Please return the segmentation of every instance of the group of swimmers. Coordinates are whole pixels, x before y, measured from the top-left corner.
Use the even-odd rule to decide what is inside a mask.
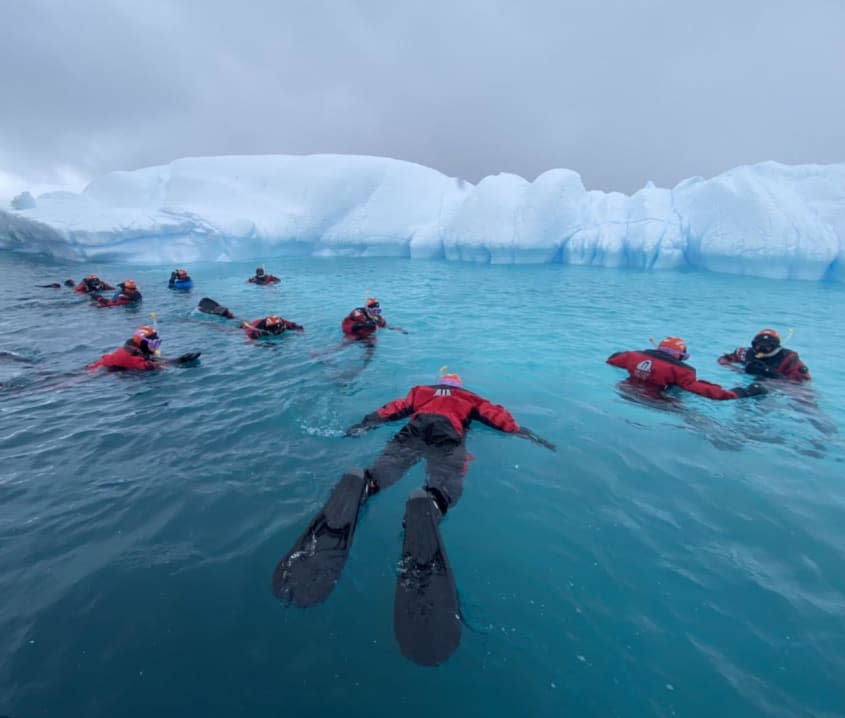
[[[199,353],[185,354],[173,360],[163,359],[160,355],[161,340],[154,325],[143,325],[135,330],[122,346],[88,366],[92,370],[102,368],[112,370],[149,371],[162,368],[174,363],[183,364],[199,358]],[[388,325],[382,313],[379,301],[374,297],[368,297],[364,305],[353,309],[341,322],[344,341],[339,348],[354,340],[366,344],[365,364],[372,357],[374,346],[374,335],[377,330],[387,328],[406,333],[402,328]],[[136,305],[142,301],[142,296],[134,279],[125,279],[114,286],[102,280],[95,274],[89,274],[76,285],[70,278],[62,284],[55,283],[41,286],[57,288],[62,286],[73,287],[76,293],[89,295],[101,307]],[[304,326],[278,315],[273,314],[250,321],[238,320],[249,339],[277,337],[290,330],[304,333]],[[194,285],[186,268],[177,268],[171,272],[168,284],[170,289],[189,289]],[[232,319],[237,319],[232,311],[208,298],[203,298],[198,305],[199,311]],[[282,281],[277,277],[266,272],[260,265],[246,282],[259,285],[272,285]],[[110,298],[102,296],[101,292],[114,291]]]
[[[765,386],[756,380],[746,387],[737,386],[731,389],[725,389],[717,384],[698,379],[694,368],[685,362],[689,357],[686,341],[678,337],[665,337],[655,348],[636,351],[623,351],[612,354],[607,360],[609,364],[627,370],[629,374],[629,382],[655,394],[659,394],[674,386],[710,399],[719,400],[729,400],[767,393]],[[740,347],[717,358],[720,364],[741,366],[746,373],[761,379],[781,379],[799,382],[809,381],[811,377],[808,368],[795,351],[782,346],[781,338],[776,330],[768,328],[759,331],[752,339],[749,347]]]
[[[367,468],[346,470],[327,500],[273,573],[273,593],[281,599],[308,606],[323,599],[338,580],[350,548],[362,504],[399,481],[416,462],[425,459],[425,482],[412,492],[407,499],[403,526],[405,534],[398,576],[394,619],[402,653],[423,665],[436,665],[446,660],[457,647],[460,631],[455,584],[438,524],[462,497],[464,480],[473,457],[466,447],[467,432],[475,420],[503,433],[521,437],[554,452],[557,446],[517,421],[509,410],[464,387],[461,376],[443,367],[434,384],[413,386],[405,396],[391,400],[347,428],[344,435],[355,438],[388,422],[408,419]],[[686,340],[669,336],[647,349],[613,353],[606,362],[629,372],[625,382],[661,399],[672,386],[710,399],[727,400],[767,393],[760,380],[781,379],[803,382],[811,380],[809,371],[796,352],[783,346],[777,330],[764,328],[754,336],[748,347],[739,347],[717,358],[720,364],[737,364],[756,379],[748,385],[730,389],[699,379],[694,368],[687,363],[689,353]],[[148,371],[195,360],[200,354],[186,354],[171,362],[158,357],[161,341],[154,326],[140,326],[123,346],[90,365],[89,369]],[[363,306],[354,308],[340,323],[345,342],[360,341],[366,346],[365,361],[372,357],[376,333],[383,328],[406,330],[388,325],[377,298],[369,297]],[[275,314],[251,321],[239,320],[231,310],[204,296],[198,306],[199,311],[239,322],[251,340],[280,335],[289,330],[303,332],[305,327]],[[110,300],[101,299],[97,292],[115,289],[90,274],[75,290],[95,295],[101,307],[140,302],[140,295],[132,279],[121,282]],[[248,281],[254,284],[276,284],[280,280],[259,267]],[[184,284],[191,279],[183,268],[171,274],[171,284]]]
[[[472,421],[479,421],[502,432],[522,437],[555,452],[556,446],[519,423],[507,409],[464,387],[461,377],[444,367],[435,384],[413,386],[405,396],[391,400],[346,430],[346,436],[356,437],[387,422],[406,418],[410,419],[390,440],[369,468],[352,472],[340,480],[355,483],[359,503],[397,482],[420,458],[426,458],[426,478],[424,486],[413,493],[408,502],[425,498],[436,522],[459,501],[471,456],[465,447],[466,433]],[[715,400],[735,399],[767,393],[760,381],[730,389],[699,379],[694,368],[685,362],[690,358],[686,342],[678,337],[666,337],[652,348],[614,353],[606,361],[628,372],[627,382],[662,397],[672,386]],[[801,382],[810,380],[810,372],[796,352],[783,346],[777,330],[763,329],[754,336],[749,347],[740,347],[717,358],[721,364],[739,364],[756,379],[783,379]],[[172,363],[181,364],[195,360],[200,354],[187,354],[174,360],[162,360],[158,355],[161,341],[154,326],[140,326],[124,345],[88,367],[140,371],[156,370]],[[363,306],[354,308],[340,323],[346,342],[361,341],[372,350],[375,333],[382,328],[403,329],[387,325],[377,298],[369,297]],[[250,339],[279,335],[288,330],[304,331],[304,327],[274,314],[251,322],[239,320]],[[104,306],[133,303],[126,299],[140,293],[132,280],[122,281],[112,299],[99,302]],[[231,310],[206,297],[199,304],[200,311],[230,319],[237,319]],[[91,293],[114,289],[91,274],[76,287],[76,292]],[[280,281],[259,267],[248,281],[255,284],[272,284]],[[172,278],[188,277],[177,270]]]
[[[757,380],[748,386],[725,389],[717,384],[698,379],[695,369],[686,362],[689,357],[686,341],[678,337],[666,337],[653,348],[615,353],[607,359],[608,363],[628,371],[628,381],[659,394],[674,386],[710,399],[729,400],[766,393],[765,387]],[[749,347],[740,347],[719,357],[719,364],[738,364],[749,374],[757,378],[775,378],[801,382],[810,380],[810,372],[796,352],[783,346],[777,330],[767,328],[759,331],[752,339]],[[102,366],[114,369],[148,370],[160,368],[168,364],[158,356],[159,338],[153,327],[146,325],[137,329],[123,347],[93,364],[91,368]],[[363,306],[354,308],[341,322],[345,342],[362,341],[372,350],[375,332],[387,327],[406,333],[403,328],[387,325],[377,298],[369,297]],[[143,299],[134,280],[126,279],[113,286],[102,280],[95,274],[89,274],[76,285],[69,279],[63,285],[74,286],[74,292],[91,295],[102,308],[136,304]],[[241,326],[251,339],[280,335],[289,330],[304,332],[303,326],[278,315],[272,314],[252,321],[240,320]],[[198,307],[202,311],[232,319],[236,318],[230,310],[205,297]],[[168,286],[172,288],[191,286],[191,279],[186,269],[177,267],[171,274]],[[259,266],[247,281],[259,285],[275,284],[282,281]],[[109,299],[101,296],[103,291],[115,291]]]

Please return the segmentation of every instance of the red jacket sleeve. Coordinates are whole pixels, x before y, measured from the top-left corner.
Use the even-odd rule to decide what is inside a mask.
[[[728,400],[737,399],[738,395],[731,390],[727,390],[716,384],[702,380],[698,380],[694,371],[690,370],[680,375],[677,381],[677,385],[682,389],[697,394],[706,398],[717,400]]]
[[[605,363],[607,363],[620,368],[627,369],[627,365],[626,361],[627,357],[627,352],[617,352],[608,357]]]
[[[491,402],[479,396],[475,409],[476,418],[483,423],[504,432],[511,433],[518,431],[519,426],[509,411],[502,406]]]
[[[778,371],[786,378],[797,381],[807,381],[811,379],[808,367],[805,365],[796,352],[790,351],[784,360],[778,368]]]
[[[304,327],[294,322],[289,321],[284,319],[285,329],[291,330],[304,331]]]
[[[718,361],[723,364],[732,363],[744,363],[748,349],[747,348],[741,347],[735,349],[733,352],[727,353],[721,356]]]
[[[407,417],[413,413],[414,407],[414,398],[416,387],[409,391],[406,397],[392,401],[387,403],[377,410],[378,417],[384,421],[391,421]]]

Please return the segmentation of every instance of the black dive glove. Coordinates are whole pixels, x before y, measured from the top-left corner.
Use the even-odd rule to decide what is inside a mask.
[[[763,385],[757,382],[753,382],[747,387],[742,387],[738,386],[731,389],[740,398],[742,398],[766,394],[768,391]]]
[[[180,356],[175,359],[173,363],[180,364],[184,364],[192,362],[199,358],[202,352],[194,352],[190,353],[187,353]]]
[[[556,451],[556,445],[537,435],[531,430],[526,427],[520,427],[516,433],[518,435],[528,439],[535,443],[551,450],[552,451]]]
[[[376,412],[366,415],[362,421],[347,428],[344,432],[346,436],[353,437],[357,437],[376,427],[382,423],[382,421]]]

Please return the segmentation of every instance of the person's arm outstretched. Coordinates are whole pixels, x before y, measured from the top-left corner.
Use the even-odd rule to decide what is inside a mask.
[[[721,355],[717,360],[719,364],[727,365],[728,364],[744,364],[748,349],[746,348],[740,347],[731,352]]]
[[[411,389],[406,397],[389,402],[376,411],[366,415],[362,421],[347,428],[345,432],[346,436],[359,436],[383,423],[396,420],[409,416],[413,413],[415,388]]]

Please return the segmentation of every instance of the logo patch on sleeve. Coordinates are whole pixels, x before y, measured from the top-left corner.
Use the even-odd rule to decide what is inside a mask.
[[[635,370],[634,374],[639,378],[643,379],[648,378],[651,373],[652,367],[652,360],[643,360],[637,364]]]

